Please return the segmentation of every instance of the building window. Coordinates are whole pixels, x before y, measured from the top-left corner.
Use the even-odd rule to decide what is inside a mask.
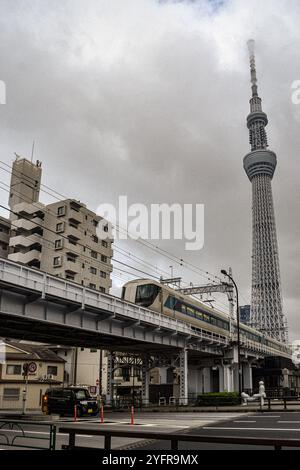
[[[65,206],[61,206],[57,208],[57,214],[58,216],[62,216],[65,215]]]
[[[53,265],[54,267],[61,266],[62,262],[62,257],[60,256],[56,257],[54,257],[53,261]]]
[[[56,230],[57,234],[59,232],[63,232],[64,230],[64,223],[61,222],[57,224],[56,226]]]
[[[100,271],[100,277],[102,278],[106,278],[107,276],[106,272],[102,271]]]
[[[47,366],[47,375],[52,375],[57,376],[57,366],[53,366],[49,365],[51,366]]]
[[[91,266],[90,269],[90,273],[96,275],[97,273],[97,269],[96,268]]]
[[[89,288],[94,289],[96,289],[96,285],[92,283],[90,283],[89,286]]]
[[[102,246],[106,248],[108,247],[108,245],[107,241],[103,240],[102,241]]]
[[[18,401],[20,397],[20,388],[4,388],[3,395],[3,399],[6,400]]]
[[[107,256],[103,255],[101,255],[101,261],[105,263],[107,263]]]
[[[98,225],[98,221],[97,220],[93,220],[93,224],[96,228]]]
[[[91,348],[90,351],[90,353],[96,353],[97,351],[97,349]]]
[[[105,293],[105,288],[101,286],[99,288],[100,292]]]
[[[94,235],[92,235],[92,240],[96,243],[98,243],[98,237]]]
[[[22,371],[22,367],[21,365],[9,364],[6,368],[6,374],[9,375],[21,375]]]
[[[91,257],[95,259],[97,259],[97,252],[93,251],[91,251]]]
[[[75,275],[71,274],[66,274],[66,279],[69,280],[74,281],[75,279]]]
[[[108,232],[108,225],[107,225],[103,227],[104,232]]]
[[[63,246],[63,241],[62,239],[59,239],[55,240],[55,249],[57,250],[62,248]]]

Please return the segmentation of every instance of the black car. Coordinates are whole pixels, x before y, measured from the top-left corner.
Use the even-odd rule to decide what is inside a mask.
[[[99,412],[97,400],[95,398],[91,397],[87,389],[82,387],[70,387],[66,388],[54,388],[46,390],[43,400],[43,409],[47,414],[74,415],[75,411],[75,404],[76,406],[76,413],[78,417],[85,415],[95,415]]]

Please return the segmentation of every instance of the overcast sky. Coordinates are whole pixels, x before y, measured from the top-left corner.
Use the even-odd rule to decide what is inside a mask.
[[[269,118],[268,135],[270,147],[277,152],[278,164],[273,183],[285,311],[288,318],[291,339],[300,338],[299,301],[300,248],[299,145],[300,106],[291,102],[291,83],[300,78],[300,0],[159,1],[155,0],[0,0],[0,78],[7,86],[7,105],[0,105],[0,124],[1,160],[11,165],[15,152],[30,159],[32,141],[35,140],[35,158],[43,161],[43,183],[67,196],[79,199],[95,211],[102,202],[116,203],[120,194],[128,195],[129,202],[152,203],[203,203],[205,207],[205,246],[200,252],[187,252],[182,241],[159,242],[155,244],[207,271],[218,274],[221,268],[231,266],[241,291],[243,303],[249,302],[251,289],[251,186],[243,170],[242,159],[249,150],[246,117],[249,111],[250,84],[246,41],[251,37],[256,38],[259,91]],[[173,264],[174,275],[183,275],[185,282],[206,283],[206,279],[135,243],[116,242],[116,246],[123,248],[168,272]],[[115,270],[114,291],[130,276]],[[154,272],[123,257],[116,250],[115,257],[154,274]],[[0,189],[0,203],[7,205],[7,193]],[[8,183],[9,175],[0,169],[0,180]],[[41,193],[42,202],[54,202],[51,196]],[[225,308],[227,298],[221,298]]]

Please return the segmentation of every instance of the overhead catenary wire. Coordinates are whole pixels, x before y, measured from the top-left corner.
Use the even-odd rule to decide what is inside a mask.
[[[215,283],[218,281],[214,280],[223,281],[220,277],[202,269],[188,261],[178,257],[179,256],[174,255],[166,250],[159,247],[146,240],[137,239],[136,241],[149,248],[161,254],[170,260],[177,263],[181,266],[185,267],[189,270],[189,266],[196,270],[196,274],[201,273],[200,275],[204,276],[208,280]],[[47,192],[51,196],[61,202],[61,197],[64,199],[70,199],[53,189],[41,183],[41,187],[45,187],[53,192],[59,196],[56,196]],[[18,174],[28,179],[28,181],[35,181],[34,178],[24,174],[15,170],[15,174],[18,178]],[[130,236],[131,234],[125,229],[118,224],[112,224],[116,230],[126,232]],[[11,166],[4,162],[0,160],[0,162],[12,170],[13,170]],[[3,170],[10,173],[12,172],[5,169]],[[41,191],[46,192],[42,188]]]
[[[137,239],[136,241],[145,247],[155,252],[171,261],[192,272],[205,278],[210,282],[215,283],[222,282],[222,279],[218,276],[214,275],[208,271],[206,271],[190,262],[171,253],[145,240]],[[8,171],[7,169],[0,166],[1,169],[9,173],[13,173],[18,177],[26,178],[29,181],[36,181],[34,178],[12,169],[12,167],[6,163],[0,160],[0,162],[12,171]],[[50,193],[41,188],[41,191],[45,192],[54,198],[61,202],[61,198],[70,199],[67,197],[46,185],[42,184],[40,185],[55,194]],[[143,261],[134,255],[129,255],[124,253],[121,248],[115,245],[114,248],[115,251],[121,251],[121,255],[130,258],[130,259],[135,258],[138,260],[133,260],[134,262],[145,265],[149,263]],[[118,232],[124,231],[130,235],[129,231],[117,224],[113,226]],[[162,272],[163,270],[152,265],[151,270],[160,271]],[[113,261],[120,262],[114,258],[112,258]],[[130,268],[137,270],[134,266]],[[227,307],[223,302],[217,301],[221,303]],[[56,214],[52,213],[55,217]],[[55,196],[56,193],[59,196]]]
[[[126,263],[123,263],[126,266],[128,266],[132,269],[140,273],[145,274],[152,277],[158,279],[158,277],[153,275],[153,274],[148,273],[146,274],[145,271],[139,269],[133,266],[130,266]],[[228,307],[227,306],[224,302],[220,301],[219,301],[214,297],[212,296],[214,300],[217,304],[221,304],[222,309],[224,305],[226,309]],[[48,207],[46,207],[42,209],[56,217],[56,214],[51,211]],[[26,201],[36,205],[37,209],[40,209],[40,203],[36,202],[28,201]],[[126,253],[121,252],[121,255],[126,256],[132,258],[132,255],[124,254]],[[155,269],[156,273],[158,271],[157,266],[153,268],[153,264],[151,268],[151,270]],[[117,262],[118,263],[122,263],[120,260],[116,260],[115,258],[112,258],[112,260]],[[136,261],[137,263],[144,264],[144,261],[141,261],[141,259],[138,261]],[[148,242],[146,246],[152,245],[153,249],[153,245]],[[174,259],[173,254],[172,256],[171,254],[172,258],[168,257],[173,261]],[[115,250],[118,251],[118,247],[115,247]],[[19,172],[18,173],[23,176],[23,173]],[[22,194],[22,200],[25,200],[23,196]],[[9,187],[6,183],[2,182],[4,184]],[[134,254],[133,257],[137,258]],[[77,252],[73,254],[77,255]],[[104,267],[107,267],[106,263]],[[43,226],[43,228],[48,228]],[[182,266],[184,265],[181,262]],[[197,271],[196,274],[198,274]],[[154,247],[157,248],[159,247]]]

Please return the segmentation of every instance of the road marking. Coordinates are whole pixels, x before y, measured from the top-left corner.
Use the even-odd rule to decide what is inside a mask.
[[[278,415],[279,416],[271,415],[266,416],[264,415],[255,415],[251,416],[251,417],[255,418],[253,417],[258,418],[279,418],[282,416]]]
[[[300,421],[278,421],[278,423],[290,423],[288,424],[298,423],[296,424],[300,423]]]
[[[241,420],[239,421],[234,421],[234,423],[256,423],[256,421],[252,421],[248,420],[247,421],[245,420]]]
[[[205,429],[211,430],[209,429],[216,430],[238,430],[238,431],[242,430],[265,431],[291,431],[300,432],[300,428],[270,428],[250,427],[217,427],[207,426],[202,428]]]

